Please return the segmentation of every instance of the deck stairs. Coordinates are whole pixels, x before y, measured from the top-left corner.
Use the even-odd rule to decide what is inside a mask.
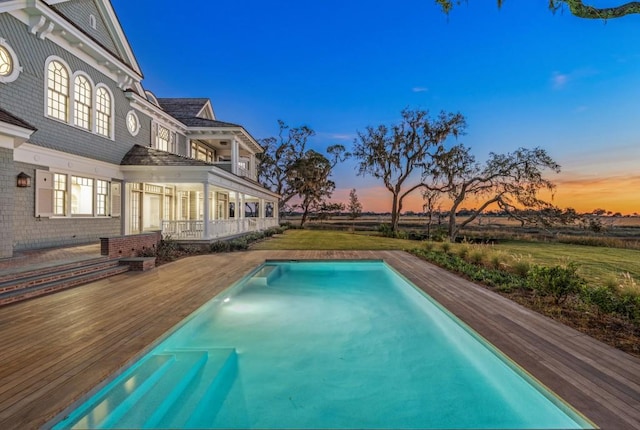
[[[102,389],[87,403],[53,428],[209,428],[213,425],[216,416],[237,376],[237,354],[234,348],[215,348],[211,349],[176,349],[148,355]]]
[[[120,265],[119,261],[105,257],[99,257],[90,259],[53,265],[49,266],[5,273],[0,272],[0,306],[10,304],[84,284],[104,278],[126,272],[131,268],[127,265]]]

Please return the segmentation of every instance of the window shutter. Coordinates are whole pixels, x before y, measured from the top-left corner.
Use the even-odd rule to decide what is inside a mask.
[[[121,188],[122,184],[118,182],[111,182],[111,217],[121,217]]]
[[[49,217],[53,216],[54,194],[54,176],[51,172],[40,170],[36,170],[36,175],[35,186],[36,190],[35,207],[35,217]]]

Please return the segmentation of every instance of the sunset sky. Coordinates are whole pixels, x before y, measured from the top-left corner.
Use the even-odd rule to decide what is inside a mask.
[[[494,1],[470,0],[445,17],[432,0],[405,0],[394,2],[375,0],[239,0],[229,1],[191,0],[180,3],[166,0],[112,0],[114,6],[145,75],[144,86],[160,97],[210,97],[218,119],[241,124],[257,139],[276,135],[278,118],[293,126],[308,125],[318,133],[311,141],[313,148],[321,151],[338,142],[350,148],[359,129],[397,122],[404,107],[427,109],[436,114],[441,110],[460,112],[468,119],[467,134],[458,140],[470,147],[480,161],[490,152],[508,152],[520,147],[543,146],[562,167],[562,173],[547,176],[558,185],[554,203],[584,211],[599,208],[626,213],[640,212],[640,15],[605,22],[577,19],[567,12],[549,13],[546,0],[508,1],[498,10]],[[390,196],[373,178],[356,176],[356,162],[351,160],[336,168],[334,200],[346,200],[350,189],[355,187],[366,211],[390,211]],[[404,208],[418,212],[423,204],[418,194]],[[612,0],[593,0],[596,5],[618,3]]]

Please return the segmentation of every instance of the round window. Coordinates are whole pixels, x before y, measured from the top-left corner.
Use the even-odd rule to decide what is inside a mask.
[[[10,75],[13,71],[13,64],[12,57],[8,50],[4,46],[0,46],[0,76],[6,77]]]
[[[133,136],[137,135],[138,131],[139,131],[140,125],[137,115],[132,111],[130,111],[127,115],[126,120],[127,128],[131,135]]]

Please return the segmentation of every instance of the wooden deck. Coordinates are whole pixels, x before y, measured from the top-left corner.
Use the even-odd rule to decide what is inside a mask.
[[[193,257],[162,266],[150,272],[126,274],[0,309],[0,429],[34,428],[42,426],[122,366],[141,354],[170,328],[201,305],[267,259],[383,259],[459,317],[589,418],[604,428],[640,428],[640,360],[521,307],[495,294],[401,251],[248,251],[250,252]]]

